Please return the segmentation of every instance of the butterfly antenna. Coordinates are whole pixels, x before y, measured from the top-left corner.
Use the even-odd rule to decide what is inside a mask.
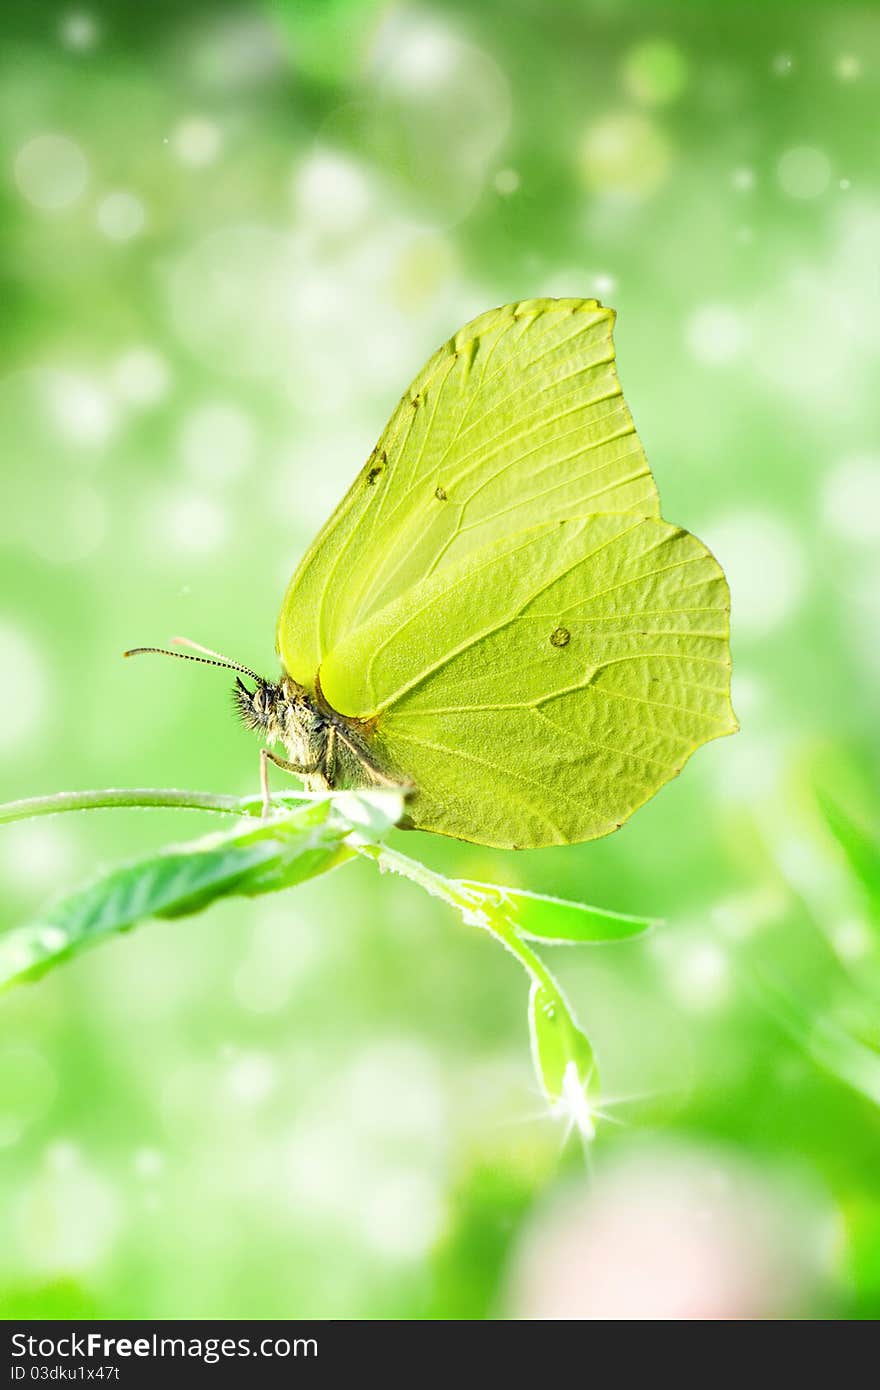
[[[171,646],[176,646],[180,645],[185,646],[206,656],[216,659],[230,665],[234,666],[239,664],[234,662],[224,654],[196,642],[191,639],[181,636],[174,636],[169,639]]]
[[[184,659],[234,670],[246,675],[261,685],[265,684],[265,680],[250,668],[201,646],[184,638],[171,638],[172,642],[184,643],[208,655],[198,655],[154,647],[140,647],[127,650],[122,654],[126,658],[142,654],[161,654],[180,659]]]

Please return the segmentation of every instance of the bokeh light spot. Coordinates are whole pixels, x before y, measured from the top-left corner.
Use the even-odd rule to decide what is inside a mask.
[[[510,126],[513,97],[508,79],[490,53],[479,47],[453,25],[416,7],[390,6],[372,45],[370,70],[373,98],[367,106],[355,108],[349,121],[349,135],[412,201],[412,210],[430,209],[439,226],[448,226],[466,216],[489,181]]]
[[[145,408],[158,404],[166,395],[170,384],[170,370],[166,361],[158,352],[147,346],[135,346],[123,353],[114,363],[111,374],[111,381],[120,399],[132,407]]]
[[[25,1268],[34,1273],[45,1275],[77,1274],[95,1268],[107,1254],[115,1236],[119,1218],[119,1204],[115,1193],[109,1184],[86,1166],[73,1146],[68,1146],[70,1159],[61,1165],[49,1159],[47,1172],[36,1179],[23,1193],[14,1216],[19,1245]]]
[[[117,425],[117,411],[110,394],[97,379],[84,373],[60,370],[46,373],[43,380],[46,404],[61,435],[71,443],[86,447],[99,447],[107,443]]]
[[[431,1148],[442,1143],[445,1108],[439,1073],[431,1054],[417,1041],[376,1041],[364,1051],[352,1068],[348,1078],[349,1110],[352,1122],[365,1134],[403,1139],[422,1138]]]
[[[727,305],[710,305],[700,306],[688,319],[686,331],[687,343],[692,356],[699,362],[712,366],[720,366],[728,363],[740,356],[746,344],[748,335],[744,319],[737,310]]]
[[[424,1256],[432,1247],[440,1233],[444,1212],[441,1189],[436,1179],[418,1170],[391,1171],[384,1175],[365,1192],[360,1214],[360,1225],[369,1243],[378,1253],[391,1259],[414,1260]]]
[[[168,551],[181,555],[206,555],[215,552],[226,540],[229,530],[229,519],[223,507],[212,497],[189,491],[183,491],[169,497],[157,507],[146,528],[146,538],[153,538],[148,542],[155,550],[157,535],[162,538],[161,552]]]
[[[880,455],[860,455],[845,459],[836,466],[825,482],[822,501],[824,516],[830,526],[846,540],[867,544],[880,540]]]
[[[834,63],[834,73],[840,80],[848,82],[856,80],[862,75],[863,68],[861,60],[857,55],[848,52],[838,55]]]
[[[266,1100],[273,1092],[277,1084],[277,1066],[268,1055],[253,1052],[238,1056],[231,1062],[226,1075],[226,1086],[230,1095],[237,1101],[250,1105],[257,1105]]]
[[[732,629],[734,636],[762,636],[776,628],[792,615],[802,599],[806,583],[807,571],[802,548],[790,526],[778,515],[756,510],[735,513],[701,529],[700,535],[724,568],[731,589]]]
[[[875,938],[870,926],[861,918],[851,917],[833,924],[830,928],[830,934],[835,951],[842,960],[849,962],[861,961],[875,950]]]
[[[61,210],[73,204],[84,193],[89,177],[89,167],[86,157],[78,145],[66,136],[55,134],[44,134],[31,139],[21,148],[16,156],[14,170],[17,186],[26,199],[41,210],[52,212]]]
[[[672,150],[667,137],[648,117],[638,112],[620,112],[603,115],[587,130],[580,147],[580,164],[585,183],[594,191],[639,198],[648,195],[663,183],[668,174],[672,158]]]
[[[795,1168],[780,1174],[744,1160],[737,1152],[683,1144],[642,1143],[604,1162],[592,1182],[565,1191],[549,1208],[538,1212],[518,1257],[513,1288],[514,1316],[534,1320],[560,1319],[735,1320],[782,1317],[808,1310],[817,1290],[833,1278],[832,1252],[827,1237],[833,1211],[823,1193],[801,1180]]]
[[[713,941],[690,942],[675,954],[669,965],[669,981],[673,992],[685,1007],[698,1011],[708,1011],[720,1005],[728,996],[730,984],[730,971],[727,954]]]
[[[108,194],[99,202],[97,210],[97,224],[101,232],[112,241],[130,241],[141,233],[146,223],[146,210],[142,201],[135,195],[123,189]]]
[[[69,825],[60,823],[62,818],[46,819],[41,818],[5,826],[0,846],[0,860],[3,878],[6,883],[20,890],[32,891],[34,886],[60,882],[74,871],[77,856]]]
[[[191,58],[192,71],[197,81],[207,87],[223,92],[246,91],[269,83],[280,75],[289,64],[279,25],[260,14],[242,12],[216,15],[198,28],[198,44]]]
[[[461,44],[456,34],[437,19],[424,13],[414,15],[411,10],[409,14],[394,14],[384,27],[379,37],[379,45],[388,57],[393,53],[394,60],[388,71],[388,79],[399,87],[416,93],[445,84],[455,73],[460,57]]]
[[[132,1160],[132,1168],[136,1177],[145,1181],[153,1180],[160,1177],[165,1167],[165,1159],[161,1151],[154,1148],[144,1147],[136,1151]]]
[[[294,202],[297,213],[312,226],[322,231],[335,233],[352,232],[362,223],[372,208],[373,190],[364,168],[351,158],[328,148],[314,150],[297,169],[294,179]]]
[[[675,44],[665,39],[652,39],[640,44],[631,50],[624,60],[622,75],[625,88],[628,94],[645,105],[657,106],[670,104],[680,96],[686,86],[688,75],[688,65],[685,56]]]
[[[217,401],[203,404],[191,411],[184,420],[180,437],[180,452],[187,472],[196,480],[203,483],[223,483],[228,482],[248,471],[254,462],[256,446],[256,432],[251,418],[240,408],[230,403]]]
[[[173,153],[180,163],[193,168],[201,168],[209,165],[215,161],[222,150],[223,140],[221,132],[216,123],[204,117],[192,116],[182,121],[175,129],[171,142]]]
[[[29,636],[10,620],[0,615],[0,669],[4,676],[0,685],[0,756],[20,756],[23,743],[39,731],[43,731],[48,702],[48,685],[44,667],[36,648]]]
[[[733,187],[737,192],[744,193],[752,191],[755,185],[755,174],[753,169],[747,166],[740,166],[734,170],[731,176],[731,183]]]
[[[497,171],[494,177],[493,182],[495,189],[500,195],[505,197],[510,196],[518,191],[521,181],[519,173],[514,168],[504,168]]]
[[[73,11],[62,18],[59,31],[61,39],[64,45],[73,51],[86,52],[97,46],[101,36],[100,27],[94,15],[83,11]]]
[[[827,189],[831,174],[831,163],[823,152],[811,146],[796,146],[786,151],[780,159],[777,168],[777,175],[780,186],[785,193],[797,199],[808,200],[819,196]]]

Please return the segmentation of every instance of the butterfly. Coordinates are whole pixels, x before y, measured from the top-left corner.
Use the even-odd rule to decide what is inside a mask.
[[[699,539],[661,519],[657,489],[619,384],[613,341],[614,312],[593,299],[537,299],[504,305],[469,322],[432,356],[404,394],[367,463],[298,566],[283,599],[275,637],[282,673],[276,682],[195,643],[175,639],[238,672],[234,698],[244,723],[288,755],[261,750],[261,778],[268,811],[267,761],[295,774],[311,789],[392,785],[407,791],[407,826],[496,847],[534,847],[585,841],[611,833],[673,776],[700,745],[738,728],[730,702],[729,593],[721,567]]]

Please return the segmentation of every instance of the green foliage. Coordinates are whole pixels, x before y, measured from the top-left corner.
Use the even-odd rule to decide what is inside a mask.
[[[251,824],[173,847],[115,869],[49,908],[37,921],[0,935],[0,986],[36,975],[112,933],[127,930],[148,917],[182,917],[201,911],[219,898],[232,895],[253,896],[287,887],[335,867],[353,853],[343,842],[352,826],[331,814],[332,804],[324,799],[255,827]]]
[[[503,914],[521,937],[553,944],[580,944],[618,941],[640,936],[653,924],[651,919],[607,911],[541,894],[470,881],[462,881],[462,887],[481,893],[486,906]]]
[[[403,816],[403,797],[398,793],[378,790],[311,797],[297,807],[295,797],[280,797],[272,817],[253,824],[253,798],[218,798],[209,794],[168,792],[119,792],[73,793],[0,807],[0,822],[51,811],[94,809],[111,805],[201,805],[206,809],[236,810],[247,819],[229,830],[167,847],[110,871],[50,907],[35,921],[0,934],[0,987],[36,978],[55,965],[148,918],[179,918],[194,915],[222,898],[273,893],[321,875],[361,854],[385,870],[404,875],[457,910],[466,922],[482,927],[517,957],[530,976],[529,1022],[536,1073],[552,1109],[565,1111],[586,1135],[593,1136],[592,1105],[598,1095],[598,1078],[590,1042],[575,1021],[554,977],[528,946],[525,939],[582,944],[620,940],[640,934],[651,924],[648,920],[497,885],[449,879],[381,844],[381,839]]]
[[[560,992],[536,981],[531,988],[529,1002],[529,1020],[534,1063],[546,1095],[554,1109],[566,1112],[585,1138],[593,1138],[593,1106],[599,1095],[598,1077],[592,1048],[586,1036],[576,1023]]]

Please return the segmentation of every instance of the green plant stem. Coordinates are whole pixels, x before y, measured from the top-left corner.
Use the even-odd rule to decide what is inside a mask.
[[[465,921],[487,931],[518,959],[532,980],[562,1003],[561,990],[554,977],[534,951],[521,939],[504,915],[487,907],[486,902],[456,880],[447,878],[384,844],[376,844],[356,838],[352,845],[359,855],[377,862],[380,869],[407,878],[457,911]],[[226,794],[174,789],[110,789],[59,793],[0,804],[0,823],[67,812],[115,808],[181,808],[236,815],[259,816],[262,808],[260,797],[238,797]]]
[[[377,863],[381,871],[390,872],[409,879],[431,895],[437,897],[459,912],[465,921],[484,929],[517,958],[532,979],[553,997],[563,1003],[560,987],[554,977],[534,951],[520,937],[502,914],[487,907],[484,900],[472,893],[460,882],[437,873],[418,862],[384,844],[354,842],[353,846],[358,854]]]
[[[0,805],[0,823],[64,812],[108,808],[175,808],[198,809],[229,814],[252,815],[260,813],[260,798],[241,798],[229,795],[174,789],[111,789],[105,789],[62,793],[13,801]]]
[[[403,876],[456,911],[465,923],[486,931],[519,961],[532,982],[529,1011],[533,1058],[539,1081],[552,1107],[564,1107],[585,1135],[593,1136],[593,1117],[584,1098],[574,1107],[568,1089],[570,1068],[574,1066],[585,1098],[591,1081],[595,1092],[595,1066],[589,1042],[576,1023],[555,977],[518,931],[502,901],[487,901],[486,885],[474,885],[441,875],[356,827],[340,805],[342,839],[335,842],[339,854],[370,859],[381,871]],[[262,798],[173,789],[107,789],[56,794],[0,804],[0,823],[65,812],[117,808],[182,808],[253,818],[262,814]],[[302,802],[333,798],[328,794],[304,794],[274,799],[273,808],[287,813],[276,823],[278,836],[303,813]],[[273,836],[275,829],[271,820],[252,833],[237,834],[240,842]],[[42,952],[28,957],[28,965],[46,961],[44,934],[37,942]],[[21,976],[22,966],[7,962],[6,980]],[[387,817],[376,830],[382,834],[389,823]],[[73,900],[78,908],[83,894]],[[120,926],[132,925],[127,918]],[[54,952],[59,959],[66,951]],[[269,889],[280,884],[262,885]]]

